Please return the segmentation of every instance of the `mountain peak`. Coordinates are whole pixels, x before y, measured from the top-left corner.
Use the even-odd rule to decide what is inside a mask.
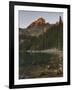
[[[29,28],[33,26],[38,26],[42,25],[46,23],[45,19],[41,17],[38,18],[38,19],[31,23],[28,27]]]
[[[36,24],[39,25],[45,24],[45,19],[41,17],[36,20]]]

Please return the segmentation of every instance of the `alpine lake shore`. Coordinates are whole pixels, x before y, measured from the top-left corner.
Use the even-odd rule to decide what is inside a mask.
[[[28,51],[25,53],[24,51],[24,54],[21,54],[21,57],[24,57],[20,59],[20,63],[19,76],[20,79],[35,78],[43,78],[58,77],[62,77],[63,75],[63,52],[56,49],[50,49],[52,50],[48,49],[50,50],[46,50],[42,51],[44,50],[38,51]]]

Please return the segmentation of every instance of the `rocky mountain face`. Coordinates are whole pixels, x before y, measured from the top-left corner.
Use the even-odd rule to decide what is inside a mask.
[[[46,22],[44,21],[46,20],[41,17],[39,18],[30,24],[28,27],[29,28],[36,26],[40,26],[45,24]]]
[[[46,23],[45,19],[41,17],[39,18],[33,22],[25,29],[21,29],[20,32],[21,33],[23,34],[24,31],[24,35],[25,34],[29,35],[28,34],[32,36],[38,36],[42,34],[44,31],[45,33],[47,29],[50,28],[51,24],[47,23],[49,22]]]

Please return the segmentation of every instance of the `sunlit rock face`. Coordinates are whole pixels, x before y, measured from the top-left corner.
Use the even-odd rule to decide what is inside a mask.
[[[35,25],[40,25],[45,24],[45,20],[46,19],[41,18],[37,19],[37,21],[35,23]]]
[[[28,31],[29,32],[31,36],[37,36],[37,37],[42,34],[46,32],[48,29],[49,27],[50,29],[50,23],[45,21],[47,20],[43,19],[45,18],[40,17],[39,18],[33,21],[26,29],[26,31]]]
[[[37,26],[44,25],[46,23],[44,18],[41,17],[39,18],[30,24],[28,27],[29,28],[33,26]]]

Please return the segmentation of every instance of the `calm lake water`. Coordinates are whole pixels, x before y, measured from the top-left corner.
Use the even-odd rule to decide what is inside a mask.
[[[20,54],[19,59],[19,79],[34,78],[49,77],[62,77],[63,75],[63,58],[62,57],[58,57],[60,56],[56,54],[40,53],[20,53],[19,56]]]

